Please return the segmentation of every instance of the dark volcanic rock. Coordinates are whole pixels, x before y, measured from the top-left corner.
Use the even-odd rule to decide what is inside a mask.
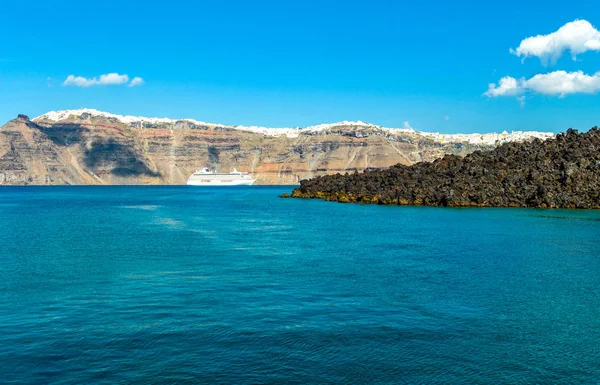
[[[316,198],[341,202],[372,203],[394,205],[418,205],[459,207],[466,206],[529,207],[550,208],[600,208],[600,129],[594,127],[586,133],[579,134],[576,130],[570,129],[565,133],[544,141],[537,139],[530,142],[505,144],[489,152],[477,151],[464,157],[448,155],[432,162],[423,162],[408,166],[398,164],[388,169],[341,175],[330,175],[301,181],[301,186],[293,191],[292,196],[300,198]]]

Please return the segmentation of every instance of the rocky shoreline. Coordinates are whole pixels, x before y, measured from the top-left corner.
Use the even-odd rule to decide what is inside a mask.
[[[462,207],[519,207],[600,209],[600,128],[594,127],[584,134],[571,129],[544,141],[536,139],[529,142],[505,144],[491,151],[476,151],[464,157],[448,155],[432,162],[422,162],[409,166],[399,164],[383,170],[366,171],[362,173],[328,175],[301,181],[300,186],[282,197],[311,198],[344,203]]]

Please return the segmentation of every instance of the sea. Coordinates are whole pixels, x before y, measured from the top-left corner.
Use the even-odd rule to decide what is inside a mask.
[[[478,208],[389,207],[279,198],[291,186],[222,188],[177,186],[1,187],[0,196],[0,384],[403,384],[464,383],[475,384],[598,384],[600,380],[600,211]]]

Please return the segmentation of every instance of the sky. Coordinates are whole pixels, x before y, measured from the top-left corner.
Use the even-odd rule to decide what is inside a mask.
[[[563,131],[570,127],[585,130],[600,123],[600,61],[600,8],[595,1],[507,1],[497,2],[465,1],[281,1],[245,0],[195,1],[136,1],[120,0],[3,2],[0,11],[0,123],[22,113],[34,117],[53,110],[92,108],[118,114],[191,119],[233,125],[259,125],[269,127],[299,127],[345,120],[359,120],[389,127],[410,126],[418,130],[448,133],[494,132],[520,130]]]

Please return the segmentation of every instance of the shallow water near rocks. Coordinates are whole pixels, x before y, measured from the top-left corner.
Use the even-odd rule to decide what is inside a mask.
[[[600,370],[600,211],[509,209],[463,209],[345,205],[314,200],[278,199],[289,187],[211,188],[175,187],[0,187],[0,356],[0,382],[7,383],[368,383],[598,383]]]

